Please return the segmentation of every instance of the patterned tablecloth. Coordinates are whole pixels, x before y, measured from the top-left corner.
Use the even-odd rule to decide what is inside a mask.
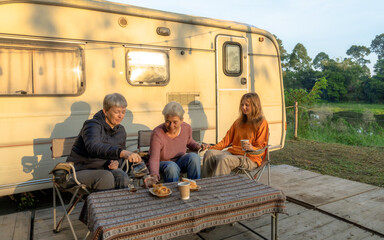
[[[87,224],[88,228],[93,235],[93,239],[167,239],[187,234],[196,233],[205,228],[234,222],[256,217],[269,213],[286,213],[285,202],[285,196],[281,191],[253,181],[238,175],[230,175],[197,180],[197,184],[201,187],[200,191],[192,192],[189,200],[183,201],[177,188],[177,183],[170,183],[164,184],[174,192],[171,196],[164,198],[159,198],[150,194],[148,189],[139,189],[136,193],[125,189],[94,193],[89,195],[83,207],[80,220]]]

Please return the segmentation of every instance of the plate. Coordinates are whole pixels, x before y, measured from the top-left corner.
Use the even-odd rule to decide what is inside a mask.
[[[195,192],[193,191],[198,191],[202,188],[200,186],[196,184],[196,181],[186,178],[182,178],[182,181],[185,182],[190,182],[191,184],[191,182],[195,183],[197,187],[195,188],[190,188],[190,191]]]
[[[149,191],[152,195],[159,197],[166,197],[172,194],[172,190],[170,188],[170,192],[168,194],[164,194],[160,195],[161,194],[156,194],[153,190],[153,188],[150,188]]]
[[[190,188],[190,191],[194,192],[195,191],[199,191],[201,188],[198,184],[196,188]]]

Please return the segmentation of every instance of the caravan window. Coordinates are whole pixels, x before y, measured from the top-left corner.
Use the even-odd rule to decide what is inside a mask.
[[[167,52],[163,51],[148,50],[136,49],[129,49],[126,56],[127,72],[127,79],[130,84],[135,85],[166,85],[169,81],[169,60]]]
[[[233,42],[225,42],[223,46],[223,55],[224,73],[228,76],[240,76],[242,72],[242,58],[241,60],[242,52],[241,46],[239,43]]]
[[[58,95],[76,95],[82,92],[84,86],[82,70],[82,49],[78,46],[70,46],[59,43],[48,43],[36,44],[17,42],[4,43],[4,42],[0,44],[0,95]]]

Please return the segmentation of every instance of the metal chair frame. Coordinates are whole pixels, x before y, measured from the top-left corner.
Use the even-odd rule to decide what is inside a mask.
[[[266,167],[268,166],[268,184],[269,186],[271,182],[270,165],[271,162],[269,154],[269,149],[272,145],[268,145],[269,141],[270,134],[268,132],[268,137],[267,144],[264,148],[256,150],[246,151],[241,159],[241,165],[232,171],[236,173],[244,173],[248,178],[257,182],[259,181]],[[264,153],[262,157],[262,161],[261,165],[251,171],[243,167],[247,154],[252,155],[257,155],[261,154]],[[251,173],[255,171],[256,171],[253,175],[253,177]]]
[[[68,173],[69,179],[73,179],[76,184],[72,187],[67,189],[62,187],[60,183],[56,182],[55,176],[53,170],[52,172],[53,176],[52,180],[53,184],[53,219],[54,221],[53,232],[57,233],[61,231],[61,227],[65,217],[67,220],[74,238],[74,239],[78,239],[69,216],[72,212],[77,204],[82,198],[84,194],[90,194],[90,192],[85,185],[80,183],[77,179],[76,175],[76,171],[72,163],[67,162],[65,163],[58,163],[66,167],[71,170]],[[56,139],[52,139],[52,144],[51,148],[52,152],[52,157],[53,159],[65,157],[69,155],[71,151],[75,138],[58,138]],[[56,207],[57,203],[56,196],[57,195],[64,210],[64,214],[61,218],[56,225],[57,218],[56,220]],[[61,192],[70,192],[73,194],[67,208],[62,197]]]
[[[139,130],[138,133],[138,141],[137,145],[138,149],[138,152],[142,152],[144,151],[143,148],[149,148],[150,146],[150,142],[152,131],[153,130]]]
[[[88,195],[92,192],[86,187],[86,185],[79,182],[76,175],[76,171],[72,162],[61,162],[56,165],[66,166],[66,169],[71,169],[67,171],[68,175],[67,183],[71,179],[74,181],[75,185],[68,188],[63,187],[61,184],[56,181],[54,170],[51,172],[53,175],[52,181],[53,185],[53,217],[54,221],[53,232],[57,233],[61,231],[61,227],[64,219],[67,219],[69,225],[74,238],[74,239],[78,239],[69,216],[72,212],[79,201],[84,201],[83,196]],[[60,138],[52,139],[52,144],[51,148],[52,154],[52,159],[67,157],[71,153],[72,147],[75,141],[75,136],[70,138]],[[64,214],[61,218],[57,224],[56,213],[56,207],[57,203],[56,196],[57,195],[64,210]],[[64,202],[61,192],[69,192],[73,194],[67,208]],[[126,159],[123,164],[121,168],[123,168],[125,164],[128,164],[128,160]],[[88,237],[89,231],[88,232],[84,239]]]

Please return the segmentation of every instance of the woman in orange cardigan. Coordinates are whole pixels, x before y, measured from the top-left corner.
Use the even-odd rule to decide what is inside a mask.
[[[204,164],[201,172],[202,177],[209,177],[230,174],[230,171],[241,165],[241,160],[244,154],[241,144],[241,140],[248,139],[249,143],[243,143],[243,148],[246,150],[255,150],[264,148],[267,144],[268,134],[268,124],[264,117],[259,96],[255,93],[247,93],[242,96],[239,108],[240,116],[232,125],[222,140],[217,144],[211,147],[204,155]],[[261,155],[247,155],[246,159],[243,166],[248,170],[252,170],[260,166],[262,160]],[[231,144],[233,145],[225,151],[220,151],[228,146]]]

